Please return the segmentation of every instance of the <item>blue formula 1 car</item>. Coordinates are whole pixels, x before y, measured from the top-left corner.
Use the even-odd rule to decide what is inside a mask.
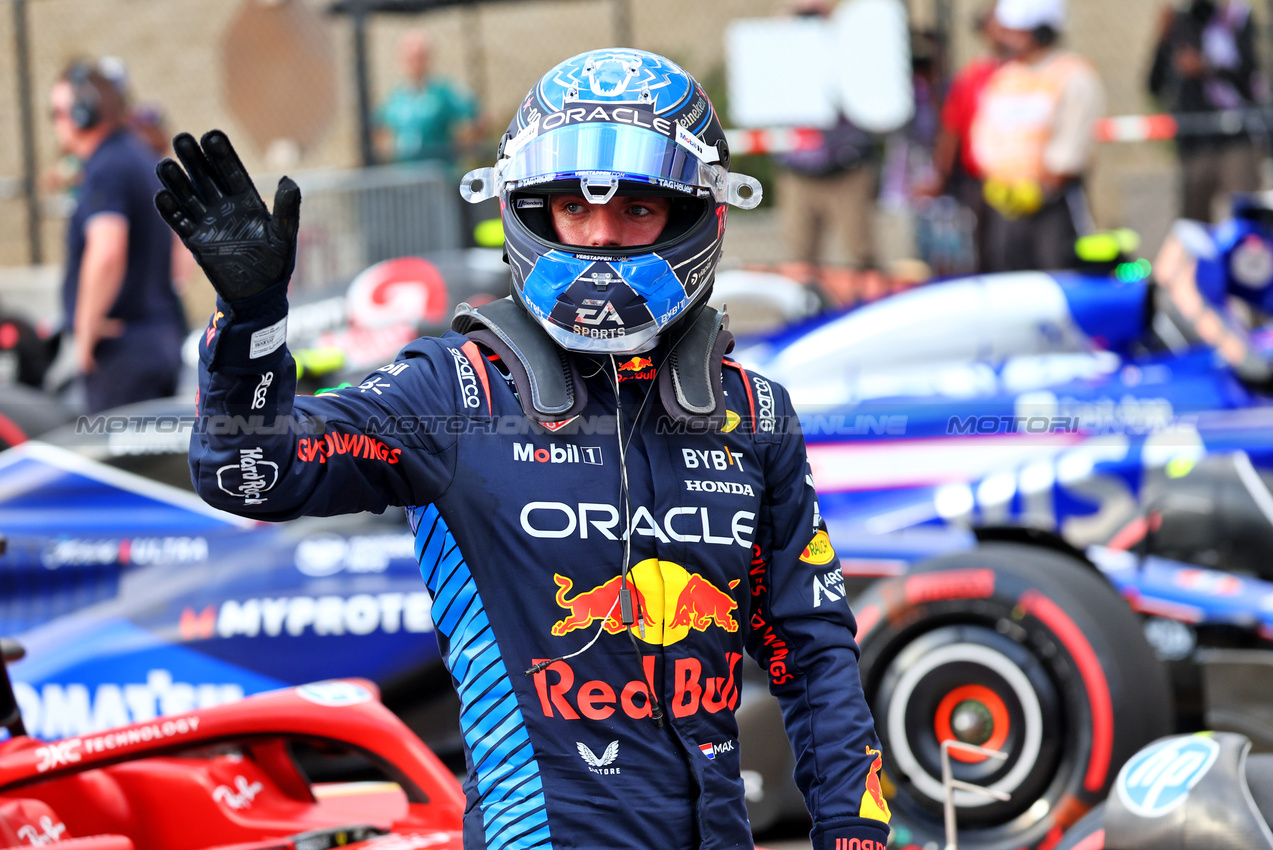
[[[1017,273],[935,283],[742,348],[741,361],[788,386],[802,418],[814,480],[843,572],[810,589],[815,596],[850,598],[858,619],[863,681],[884,747],[885,789],[899,846],[935,846],[942,834],[941,742],[952,739],[1008,753],[1006,761],[954,754],[953,778],[1011,795],[1008,801],[956,791],[961,846],[1001,850],[1054,846],[1066,828],[1104,797],[1122,765],[1141,745],[1174,729],[1229,728],[1273,748],[1273,479],[1273,401],[1265,368],[1273,336],[1243,333],[1224,296],[1256,293],[1245,301],[1267,311],[1262,292],[1273,282],[1267,207],[1252,203],[1220,229],[1179,226],[1156,264],[1157,276]],[[1180,304],[1208,310],[1222,333],[1209,344]],[[775,807],[791,806],[790,788],[769,783]],[[1191,285],[1193,301],[1171,289]]]
[[[32,734],[52,740],[217,704],[299,682],[348,673],[371,678],[384,687],[387,704],[453,756],[459,752],[458,726],[435,719],[453,717],[458,709],[441,663],[410,531],[400,514],[300,520],[284,524],[256,523],[209,508],[190,491],[184,451],[194,419],[189,405],[161,402],[123,408],[106,417],[81,421],[0,455],[0,523],[7,541],[0,572],[0,629],[9,634],[23,633],[35,655],[14,681],[15,693]]]

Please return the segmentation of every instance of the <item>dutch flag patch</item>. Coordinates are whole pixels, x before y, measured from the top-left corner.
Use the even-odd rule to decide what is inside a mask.
[[[709,743],[700,744],[700,749],[709,760],[714,760],[715,754],[713,744]]]

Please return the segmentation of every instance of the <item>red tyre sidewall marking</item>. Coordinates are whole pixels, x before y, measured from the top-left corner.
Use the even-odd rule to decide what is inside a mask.
[[[1092,717],[1092,752],[1083,784],[1087,791],[1097,794],[1103,787],[1108,774],[1112,753],[1114,720],[1109,686],[1099,660],[1084,634],[1064,610],[1037,590],[1029,590],[1022,595],[1018,603],[1023,610],[1042,622],[1058,637],[1077,666],[1086,690]]]
[[[973,700],[982,704],[990,711],[994,727],[993,735],[981,746],[993,750],[999,750],[1006,741],[1010,728],[1010,718],[1006,705],[996,692],[984,685],[971,684],[958,687],[949,692],[938,705],[934,723],[938,744],[948,740],[958,740],[950,723],[952,712],[959,703],[969,700]],[[987,760],[987,756],[950,749],[950,758],[967,763],[979,763]]]
[[[910,576],[903,579],[905,605],[912,606],[932,602],[959,599],[987,598],[993,595],[995,587],[995,573],[992,569],[975,568],[971,569],[955,569]]]

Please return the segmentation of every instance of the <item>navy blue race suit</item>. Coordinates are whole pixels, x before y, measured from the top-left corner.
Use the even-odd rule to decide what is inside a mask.
[[[211,505],[266,521],[406,506],[443,653],[461,699],[461,722],[468,764],[465,848],[751,848],[735,720],[744,647],[767,671],[796,754],[796,777],[815,820],[815,848],[882,850],[888,834],[879,782],[879,745],[859,681],[853,619],[845,601],[839,565],[821,523],[801,435],[784,389],[727,361],[723,383],[731,416],[724,432],[677,433],[650,387],[656,353],[619,358],[621,416],[631,517],[631,578],[639,619],[625,635],[616,603],[623,564],[625,518],[614,380],[609,361],[584,360],[589,404],[580,418],[557,432],[530,424],[501,368],[474,342],[455,333],[415,341],[358,387],[294,398],[295,366],[282,341],[287,308],[284,284],[230,305],[223,301],[201,344],[200,410],[206,420],[191,445],[190,462],[197,490]],[[599,633],[592,648],[528,676],[532,665],[580,650]],[[667,721],[656,725],[648,686]]]

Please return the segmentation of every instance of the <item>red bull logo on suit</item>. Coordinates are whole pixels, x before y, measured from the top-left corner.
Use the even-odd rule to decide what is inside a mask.
[[[630,575],[636,612],[642,622],[630,627],[633,635],[644,642],[657,645],[670,645],[687,637],[691,631],[719,627],[728,632],[737,632],[739,625],[733,614],[739,605],[730,593],[720,589],[700,575],[672,562],[648,559],[633,566]],[[613,635],[623,630],[617,600],[622,581],[619,575],[593,588],[574,592],[574,581],[557,573],[553,578],[558,587],[555,597],[557,604],[569,613],[552,626],[551,633],[558,636],[589,627],[599,620],[605,620],[603,628]],[[738,579],[728,583],[731,591],[740,583]]]
[[[640,372],[654,368],[654,363],[650,359],[638,356],[634,356],[628,360],[618,364],[618,370],[628,372]]]
[[[620,383],[631,380],[651,380],[655,375],[655,363],[647,357],[634,356],[629,359],[617,364],[617,377]]]
[[[859,813],[861,817],[871,818],[888,823],[891,817],[891,813],[882,789],[880,778],[880,773],[882,766],[882,756],[880,751],[867,746],[865,750],[867,755],[873,755],[874,759],[867,775],[864,792],[860,802]]]

